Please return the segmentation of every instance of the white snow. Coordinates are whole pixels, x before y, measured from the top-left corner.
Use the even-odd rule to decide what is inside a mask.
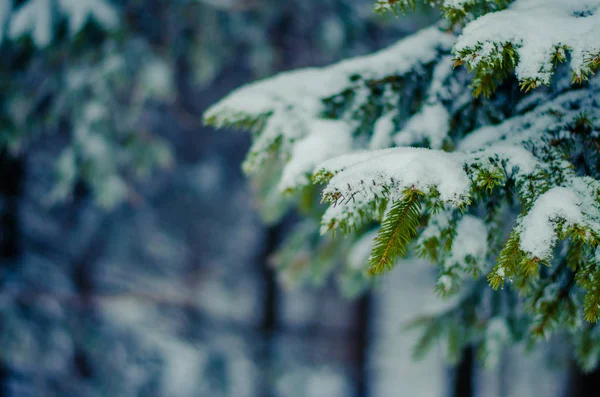
[[[555,222],[560,218],[564,219],[570,224],[574,224],[579,223],[583,220],[580,207],[581,202],[576,193],[571,190],[564,187],[556,187],[545,193],[537,199],[532,209],[522,220],[519,226],[520,232],[520,246],[523,251],[527,252],[533,256],[544,259],[550,257],[557,239],[555,231]]]
[[[53,36],[55,7],[53,0],[29,0],[13,13],[8,32],[8,38],[15,39],[29,34],[34,44],[40,48],[45,48],[51,43]],[[77,34],[84,26],[91,17],[103,28],[107,30],[113,29],[118,26],[119,21],[117,12],[110,3],[103,0],[58,0],[59,7],[69,21],[69,30],[72,36]],[[0,44],[2,41],[5,24],[9,19],[11,9],[10,0],[1,0],[0,5]]]
[[[444,106],[439,103],[431,105],[426,105],[415,115],[408,121],[399,133],[395,135],[393,139],[395,144],[399,146],[403,146],[421,142],[427,139],[432,149],[441,149],[444,141],[449,131],[450,115]]]
[[[312,124],[310,133],[306,136],[298,140],[293,146],[289,162],[285,165],[279,186],[280,191],[306,185],[310,182],[309,176],[313,173],[315,166],[332,157],[343,154],[351,150],[352,143],[351,129],[347,122],[330,120],[315,120]]]
[[[463,168],[463,155],[419,148],[405,148],[396,148],[372,152],[365,161],[358,162],[349,155],[345,158],[351,160],[345,165],[345,169],[334,176],[324,191],[324,195],[338,193],[347,198],[358,192],[368,197],[375,195],[381,195],[382,186],[388,186],[393,194],[400,195],[405,189],[414,188],[427,193],[432,188],[437,189],[440,194],[440,200],[459,203],[468,199],[470,192],[470,180]]]
[[[216,126],[234,125],[236,122],[263,119],[266,124],[261,126],[259,136],[255,139],[245,166],[246,172],[252,172],[264,161],[266,154],[275,142],[281,138],[280,152],[287,154],[292,150],[293,142],[302,138],[309,133],[314,120],[322,118],[324,100],[347,90],[353,91],[355,95],[350,113],[366,103],[370,94],[366,83],[391,76],[401,76],[408,73],[422,70],[424,64],[434,61],[441,51],[448,51],[456,37],[433,27],[421,31],[388,48],[370,55],[346,60],[332,66],[321,68],[309,68],[297,71],[282,73],[274,77],[245,86],[233,92],[208,110],[204,117]],[[383,146],[391,131],[389,126],[383,121],[372,143],[373,147]]]
[[[316,169],[318,171],[327,171],[335,175],[339,172],[354,165],[374,159],[379,156],[383,156],[387,154],[392,153],[398,149],[392,148],[387,149],[373,150],[361,150],[338,156],[327,160],[320,164]]]
[[[444,56],[438,61],[434,70],[427,96],[428,96],[427,101],[433,104],[438,103],[440,99],[448,99],[456,100],[456,98],[451,91],[452,87],[447,84],[450,77],[454,74],[453,61],[453,56],[451,55]],[[471,90],[463,86],[459,88],[469,94],[469,98],[471,98]]]
[[[58,0],[59,4],[69,19],[69,28],[71,35],[76,35],[84,26],[89,19],[92,19],[99,24],[103,29],[107,30],[114,29],[119,24],[119,19],[116,11],[109,2],[102,0]]]
[[[453,35],[441,31],[435,26],[416,33],[381,51],[365,56],[353,58],[325,68],[308,68],[301,70],[282,73],[274,77],[247,85],[233,92],[206,112],[206,117],[228,118],[231,114],[242,113],[257,116],[272,112],[276,103],[298,104],[299,102],[320,100],[339,93],[355,85],[349,80],[353,76],[359,76],[361,80],[377,80],[393,75],[402,75],[413,70],[420,65],[433,61],[442,49],[449,50],[455,39]]]
[[[36,46],[42,48],[46,47],[50,44],[52,37],[53,21],[52,14],[53,12],[51,0],[30,0],[15,11],[11,22],[8,37],[15,39],[27,34],[31,34],[31,38]]]
[[[465,215],[459,222],[457,226],[456,233],[452,246],[451,255],[448,261],[449,264],[458,264],[459,266],[466,267],[467,258],[471,257],[479,263],[483,263],[486,258],[487,252],[487,229],[483,220],[471,215]]]
[[[479,161],[485,166],[491,166],[488,159],[492,158],[498,162],[503,162],[508,173],[514,172],[513,176],[524,176],[532,174],[541,163],[533,154],[522,146],[507,144],[509,143],[500,142],[480,151],[477,151],[471,154],[474,163]]]
[[[378,119],[374,126],[373,135],[369,144],[369,149],[381,149],[386,148],[391,146],[392,141],[391,136],[395,129],[394,120],[397,116],[397,111],[390,111]]]
[[[598,234],[600,230],[600,225],[598,221],[600,217],[600,212],[594,198],[593,187],[587,186],[596,182],[590,178],[576,178],[569,187],[555,187],[543,194],[537,199],[529,212],[519,222],[517,229],[520,234],[520,248],[533,257],[547,259],[551,257],[558,237],[556,229],[559,221],[564,222],[563,229],[577,225],[589,228]]]
[[[263,129],[259,137],[253,143],[250,151],[254,156],[249,156],[244,165],[246,171],[251,172],[269,156],[271,147],[279,138],[284,136],[286,138],[281,143],[282,147],[281,152],[285,153],[290,151],[293,143],[308,134],[316,118],[315,116],[318,112],[313,108],[318,104],[310,101],[304,101],[308,105],[305,107],[301,105],[290,106],[283,104],[277,104],[274,109],[271,116],[269,116]]]
[[[516,70],[517,77],[521,80],[529,79],[536,80],[544,84],[549,84],[552,74],[552,55],[558,46],[566,46],[571,54],[571,66],[577,75],[585,71],[584,60],[592,54],[597,54],[600,50],[600,43],[596,40],[600,35],[600,0],[515,0],[507,10],[487,14],[470,23],[465,27],[454,48],[457,53],[464,50],[479,47],[478,56],[464,60],[475,66],[487,55],[491,55],[491,51],[495,45],[501,46],[506,43],[513,43],[518,49],[519,60]]]
[[[448,212],[444,211],[432,215],[429,220],[427,225],[424,229],[419,236],[419,243],[424,242],[429,239],[434,237],[438,237],[443,230],[448,228],[450,225],[451,218]]]
[[[320,230],[321,234],[325,234],[331,230],[338,228],[343,221],[349,229],[360,226],[363,222],[371,220],[369,215],[377,215],[375,214],[371,214],[372,206],[370,202],[370,198],[361,193],[356,193],[352,198],[336,205],[330,205],[321,218],[321,226]]]

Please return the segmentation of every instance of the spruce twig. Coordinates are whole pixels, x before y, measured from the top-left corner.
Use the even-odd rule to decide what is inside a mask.
[[[392,268],[397,257],[406,253],[406,248],[408,244],[416,234],[416,228],[418,227],[421,213],[421,204],[420,199],[423,194],[415,189],[409,189],[404,194],[403,199],[398,201],[393,204],[390,211],[387,216],[383,221],[380,229],[375,239],[371,255],[369,259],[369,272],[372,274],[379,274]]]

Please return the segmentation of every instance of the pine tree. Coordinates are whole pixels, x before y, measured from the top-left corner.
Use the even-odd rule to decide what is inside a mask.
[[[444,309],[415,322],[425,330],[416,352],[421,355],[437,340],[445,340],[454,352],[467,345],[476,345],[489,363],[500,347],[514,343],[532,343],[560,332],[572,337],[576,358],[583,369],[594,369],[600,356],[592,347],[600,342],[600,247],[600,162],[599,80],[593,76],[600,64],[600,0],[423,0],[426,5],[439,6],[444,18],[435,26],[423,30],[382,51],[326,67],[291,71],[238,89],[205,112],[205,123],[218,127],[232,127],[253,131],[253,142],[243,167],[255,184],[263,211],[272,222],[295,205],[307,218],[281,250],[277,263],[283,279],[290,282],[323,277],[336,271],[343,291],[351,295],[364,291],[379,275],[400,264],[402,256],[419,255],[438,265],[438,293],[451,298]],[[374,7],[377,12],[407,13],[418,5],[416,0],[379,0]]]
[[[123,21],[122,9],[109,0],[28,0],[24,1],[2,0],[0,4],[0,76],[2,91],[0,95],[0,151],[11,157],[18,157],[28,152],[30,146],[49,136],[61,136],[63,140],[54,165],[55,182],[45,193],[48,205],[70,198],[77,184],[87,186],[95,200],[102,207],[111,208],[125,200],[136,196],[134,182],[158,168],[168,166],[172,162],[170,148],[165,140],[147,130],[149,124],[144,122],[144,110],[153,102],[169,102],[173,92],[171,65],[152,46]]]
[[[318,366],[310,359],[331,333],[298,341],[294,335],[324,313],[344,314],[351,307],[326,294],[326,307],[296,323],[296,305],[275,306],[266,296],[259,241],[263,232],[248,211],[244,186],[228,186],[225,198],[219,176],[233,174],[227,152],[241,143],[199,134],[198,110],[233,83],[307,61],[300,48],[310,47],[311,61],[325,63],[367,47],[404,28],[360,18],[362,12],[357,0],[224,0],[0,0],[0,86],[0,202],[0,302],[0,389],[8,395],[138,395],[187,396],[195,394],[215,396],[263,396],[279,392],[283,385],[297,395],[326,390],[333,394],[349,395],[358,367],[330,355]],[[170,164],[169,142],[183,159],[165,177],[136,182],[158,167]],[[356,351],[354,333],[344,331],[335,343]],[[112,207],[132,197],[137,205],[110,212],[97,206]],[[237,252],[229,252],[229,238],[213,239],[221,233],[234,238]],[[224,265],[237,266],[239,271],[220,272]],[[200,264],[187,264],[199,252]],[[16,20],[27,28],[12,28]],[[338,335],[345,325],[330,331]],[[52,26],[37,23],[49,19]],[[282,40],[270,40],[273,33]]]

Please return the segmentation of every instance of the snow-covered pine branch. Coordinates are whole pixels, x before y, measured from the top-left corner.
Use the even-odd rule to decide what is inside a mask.
[[[389,48],[375,54],[350,60],[325,68],[314,68],[284,73],[272,78],[240,88],[209,109],[205,114],[205,119],[208,124],[218,127],[227,126],[250,129],[257,133],[245,164],[245,170],[251,173],[257,170],[271,151],[277,151],[283,160],[287,160],[292,153],[292,146],[298,144],[308,150],[321,144],[321,138],[310,137],[314,133],[320,135],[324,132],[322,119],[335,119],[339,121],[335,129],[338,136],[345,134],[349,136],[365,131],[370,134],[373,122],[378,119],[384,111],[396,108],[399,101],[408,101],[412,98],[403,98],[401,87],[413,85],[415,90],[422,90],[422,83],[430,80],[434,65],[442,54],[448,54],[455,37],[434,27],[425,30]],[[284,173],[291,179],[280,182],[283,188],[289,188],[294,179],[303,174],[310,174],[316,164],[309,164],[302,170],[292,157],[289,163],[297,171]],[[393,119],[384,127],[389,127],[387,131],[379,132],[377,140],[384,140],[381,135],[394,133]],[[342,154],[353,149],[352,145],[343,146],[343,138],[336,154]],[[451,68],[451,63],[447,62],[446,69]],[[310,182],[306,177],[304,184]],[[324,129],[330,129],[333,123]]]
[[[119,16],[113,5],[107,0],[28,0],[13,10],[12,0],[3,0],[0,5],[0,44],[4,36],[3,32],[7,32],[7,38],[15,40],[27,35],[38,48],[47,47],[51,43],[58,28],[58,22],[67,19],[69,28],[69,32],[73,37],[82,30],[87,22],[92,21],[97,24],[104,30],[113,30],[119,26]]]
[[[347,268],[384,272],[411,250],[439,265],[438,292],[459,297],[454,306],[430,319],[429,326],[451,329],[441,325],[469,313],[473,320],[458,343],[480,343],[484,351],[500,320],[511,313],[525,319],[522,323],[506,325],[511,340],[549,335],[557,329],[568,329],[577,344],[590,335],[577,319],[595,323],[600,319],[600,267],[596,259],[600,234],[600,81],[592,75],[600,64],[599,35],[600,0],[521,0],[436,0],[423,3],[440,6],[449,24],[423,30],[378,53],[323,68],[290,72],[238,89],[206,112],[206,122],[219,127],[245,127],[254,130],[254,141],[244,167],[255,179],[267,173],[275,177],[270,189],[302,195],[301,205],[321,217],[321,234],[338,229],[353,236],[340,249],[359,253],[371,246],[369,262],[357,267],[356,258],[344,259]],[[376,3],[376,10],[405,11],[417,6],[415,0],[383,0]],[[325,184],[321,198],[331,206],[322,211],[311,184]],[[486,303],[504,298],[516,303],[510,306]],[[597,361],[578,350],[580,362]]]
[[[148,131],[144,121],[144,108],[152,101],[169,101],[174,89],[172,71],[165,57],[158,54],[147,40],[124,24],[121,13],[130,4],[104,0],[1,0],[0,5],[0,44],[3,58],[0,73],[3,77],[3,105],[0,111],[2,130],[0,148],[11,156],[16,156],[26,151],[31,143],[44,134],[67,136],[57,148],[53,170],[57,179],[43,196],[44,203],[51,204],[71,198],[76,185],[83,183],[100,206],[110,208],[136,195],[133,191],[135,182],[157,168],[168,166],[172,161],[170,148],[165,140]],[[90,31],[97,33],[92,46],[87,35]]]
[[[466,25],[453,49],[459,63],[465,63],[470,69],[474,70],[483,84],[508,65],[515,67],[515,73],[522,87],[527,90],[549,84],[557,64],[567,61],[569,56],[574,81],[580,83],[588,78],[597,69],[600,56],[600,14],[600,1],[596,0],[514,0],[508,8],[498,12],[485,15]]]

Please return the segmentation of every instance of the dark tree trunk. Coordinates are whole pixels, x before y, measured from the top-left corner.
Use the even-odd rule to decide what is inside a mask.
[[[369,362],[368,358],[370,334],[371,312],[372,299],[370,294],[367,294],[359,300],[357,307],[357,322],[356,326],[357,332],[357,339],[356,343],[357,353],[357,360],[359,371],[356,381],[356,395],[359,397],[369,397]]]
[[[18,157],[13,157],[3,151],[0,155],[0,257],[3,263],[18,258],[21,253],[21,239],[19,219],[19,203],[22,195],[24,170],[23,159]]]
[[[263,317],[260,329],[262,342],[261,344],[260,361],[262,368],[262,380],[259,395],[266,397],[270,397],[274,396],[274,371],[273,355],[276,333],[279,325],[278,316],[278,307],[277,303],[279,293],[276,278],[275,271],[268,263],[269,255],[274,252],[279,242],[279,237],[281,234],[281,226],[274,226],[267,229],[264,246],[260,256],[259,261],[264,282]]]
[[[567,397],[596,397],[600,395],[600,367],[589,373],[582,373],[574,363],[572,371],[571,369],[570,384],[567,393]]]
[[[453,397],[473,397],[474,355],[474,351],[473,347],[466,347],[462,353],[462,358],[458,365],[456,366],[454,376]]]
[[[23,190],[24,166],[23,158],[10,156],[6,151],[0,152],[0,267],[12,265],[18,259],[21,254],[22,249],[19,216],[19,205]],[[0,397],[7,395],[6,382],[10,369],[4,361],[0,352]]]

